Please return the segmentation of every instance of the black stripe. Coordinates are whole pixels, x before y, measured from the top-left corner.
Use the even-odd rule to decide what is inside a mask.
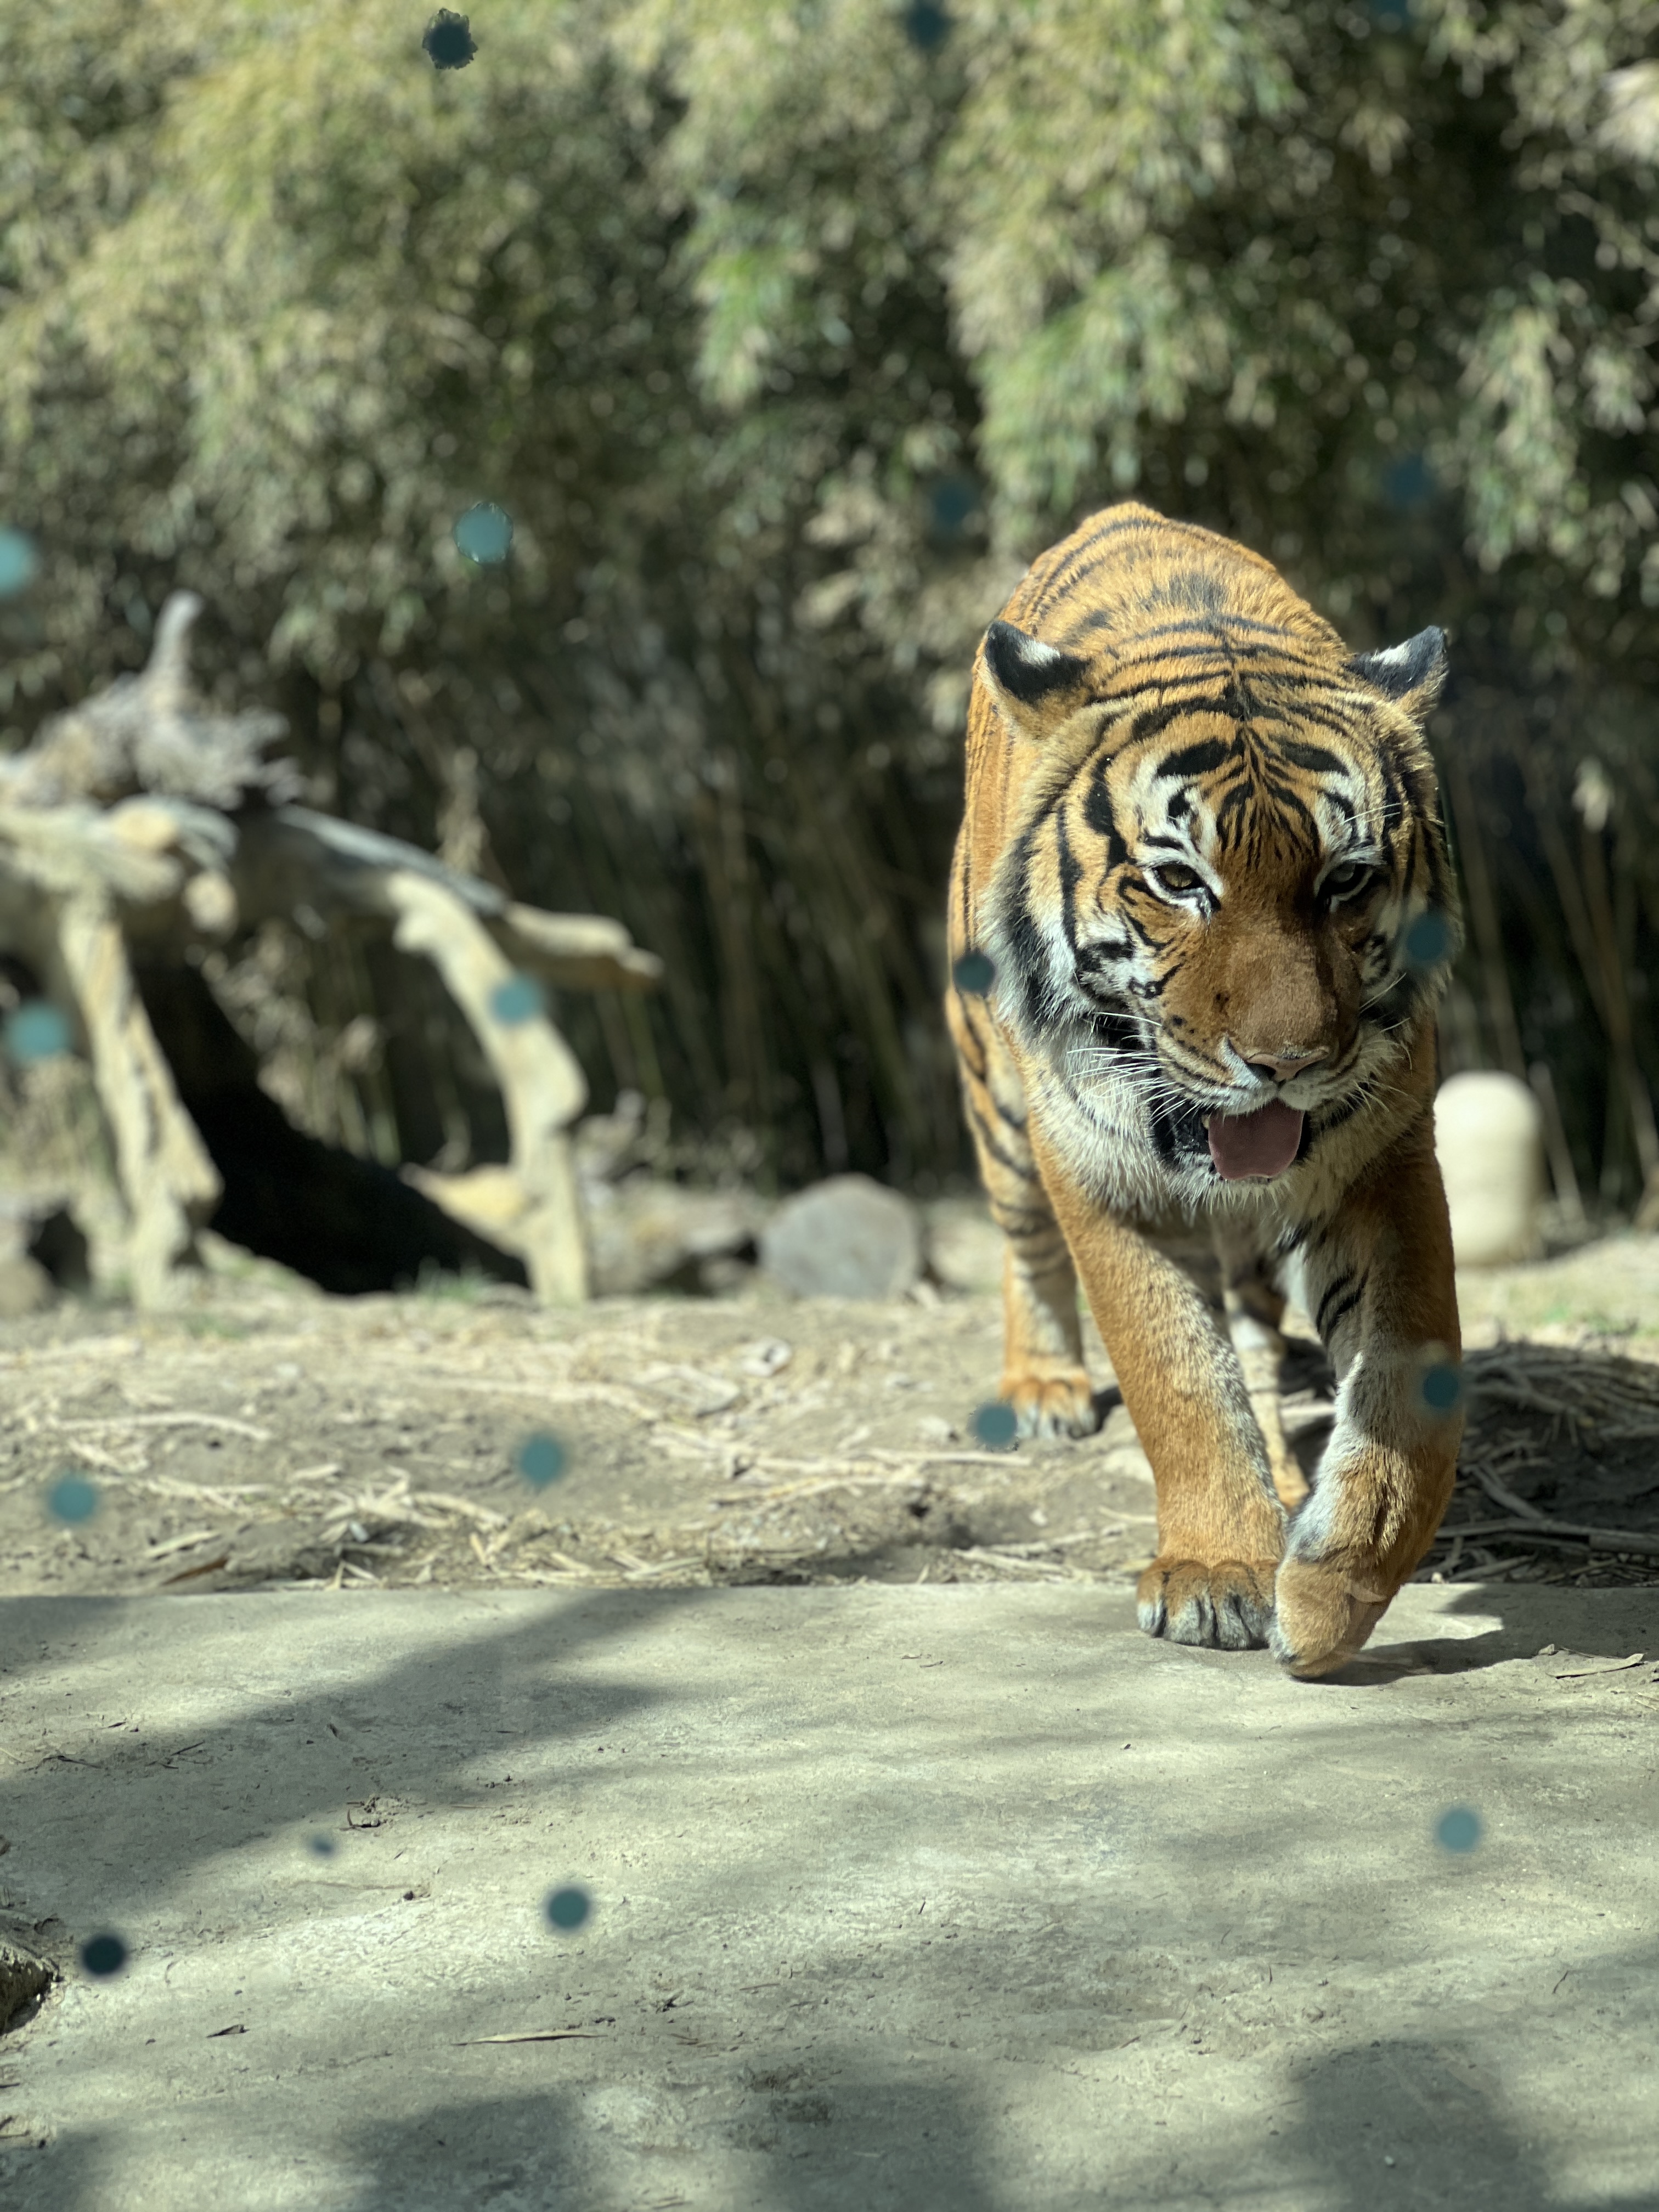
[[[1028,1180],[1031,1179],[1033,1171],[1030,1164],[1010,1158],[987,1127],[971,1099],[965,1100],[968,1114],[975,1133],[984,1150],[1009,1171]]]
[[[1194,742],[1160,761],[1156,772],[1159,777],[1203,775],[1218,769],[1230,760],[1237,757],[1237,746],[1218,738],[1210,738]]]
[[[1326,1291],[1315,1316],[1316,1331],[1322,1341],[1328,1341],[1342,1319],[1360,1304],[1365,1291],[1367,1278],[1362,1274],[1357,1281],[1352,1271],[1345,1271]]]
[[[1350,764],[1326,749],[1295,739],[1281,738],[1273,741],[1274,750],[1282,757],[1298,767],[1316,773],[1346,775],[1349,771]]]

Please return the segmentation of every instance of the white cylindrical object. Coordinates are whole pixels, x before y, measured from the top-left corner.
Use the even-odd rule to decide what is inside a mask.
[[[1455,1259],[1459,1267],[1495,1266],[1536,1258],[1541,1255],[1540,1210],[1544,1192],[1542,1117],[1538,1102],[1526,1083],[1506,1073],[1484,1072],[1455,1075],[1440,1088],[1435,1102],[1435,1143],[1449,1208]]]

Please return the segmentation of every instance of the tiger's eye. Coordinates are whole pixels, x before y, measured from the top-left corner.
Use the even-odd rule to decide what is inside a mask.
[[[1148,872],[1154,889],[1177,894],[1187,893],[1201,887],[1202,878],[1192,869],[1182,864],[1161,864]]]
[[[1362,862],[1349,862],[1333,870],[1326,878],[1324,887],[1327,896],[1334,898],[1346,897],[1367,886],[1372,879],[1374,872],[1369,865]]]

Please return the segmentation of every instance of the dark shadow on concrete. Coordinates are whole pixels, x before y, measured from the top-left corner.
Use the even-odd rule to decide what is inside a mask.
[[[1350,1667],[1321,1679],[1336,1687],[1381,1687],[1412,1674],[1461,1674],[1537,1656],[1546,1644],[1555,1644],[1563,1653],[1587,1651],[1584,1593],[1563,1585],[1483,1583],[1453,1587],[1448,1592],[1452,1616],[1496,1616],[1498,1625],[1477,1635],[1395,1641],[1389,1634],[1394,1614],[1385,1614],[1372,1641]],[[1638,1585],[1622,1589],[1597,1589],[1593,1658],[1618,1659],[1640,1649],[1659,1661],[1659,1585]]]
[[[1318,2175],[1329,2212],[1577,2212],[1583,2199],[1559,2197],[1516,2129],[1512,2102],[1504,2085],[1483,2066],[1478,2047],[1413,2040],[1382,2040],[1336,2052],[1298,2074],[1302,2115],[1280,2137],[1290,2169]],[[1659,2196],[1645,2191],[1634,2196],[1595,2197],[1595,2212],[1659,2212]]]
[[[691,2202],[749,2212],[1005,2212],[980,2175],[979,2132],[962,2096],[933,2082],[908,2084],[845,2070],[830,2056],[817,2064],[797,2051],[776,2062],[738,2056],[718,2087],[692,2092],[678,2080],[672,2043],[664,2045],[659,2087],[630,2092],[624,2112],[595,2116],[591,2082],[580,2093],[549,2085],[518,2094],[431,2105],[416,2122],[364,2120],[333,2147],[338,2163],[369,2176],[349,2202],[351,2212],[467,2212],[474,2208],[655,2207]],[[557,2045],[493,2051],[487,2062],[548,2078]]]

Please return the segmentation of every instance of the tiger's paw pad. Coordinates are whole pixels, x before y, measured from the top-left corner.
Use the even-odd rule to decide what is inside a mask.
[[[1394,1595],[1358,1584],[1337,1565],[1294,1559],[1283,1564],[1278,1576],[1275,1607],[1268,1640],[1273,1654],[1295,1678],[1312,1680],[1335,1672],[1346,1664],[1364,1644]]]
[[[1027,1438],[1084,1437],[1095,1432],[1100,1424],[1089,1378],[1081,1372],[1055,1376],[1004,1376],[1000,1395],[1015,1413],[1018,1437]]]
[[[1256,1648],[1267,1642],[1273,1617],[1275,1560],[1206,1563],[1160,1555],[1139,1577],[1137,1587],[1138,1621],[1145,1633],[1182,1644],[1231,1650]]]

